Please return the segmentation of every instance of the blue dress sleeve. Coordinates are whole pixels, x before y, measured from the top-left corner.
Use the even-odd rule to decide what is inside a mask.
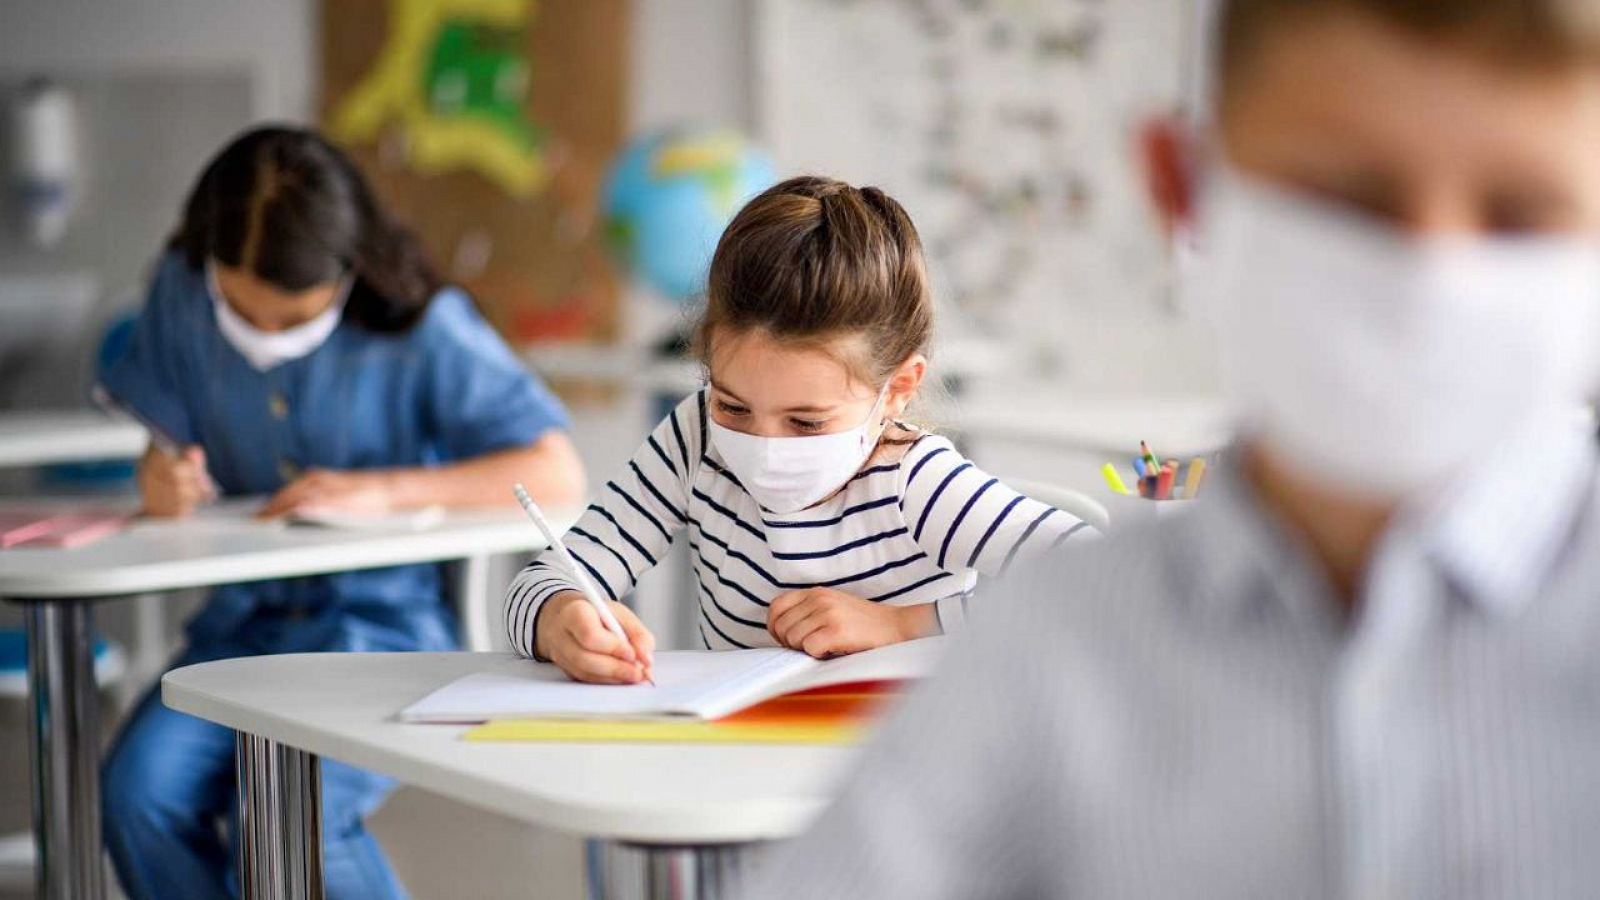
[[[187,394],[200,382],[195,376],[190,344],[194,336],[197,311],[206,312],[205,297],[195,295],[196,290],[204,291],[203,283],[176,254],[169,254],[160,260],[145,303],[134,324],[126,350],[117,359],[103,360],[97,375],[99,384],[120,404],[128,407],[182,444],[199,443],[200,437],[187,407]]]
[[[447,289],[434,298],[419,328],[425,329],[428,371],[426,399],[432,442],[444,460],[463,460],[496,451],[531,445],[547,432],[569,428],[568,413],[550,390],[524,366],[460,290]]]

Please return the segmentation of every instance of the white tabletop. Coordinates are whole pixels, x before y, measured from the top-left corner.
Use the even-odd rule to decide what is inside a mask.
[[[729,843],[787,837],[801,830],[828,802],[833,784],[855,752],[852,748],[811,746],[653,745],[543,743],[475,743],[459,740],[463,726],[401,724],[394,719],[396,712],[442,685],[469,673],[513,670],[531,664],[507,654],[439,653],[311,654],[233,659],[180,668],[163,677],[163,701],[171,708],[297,748],[385,774],[414,785],[527,822],[589,837],[650,843]]]
[[[0,467],[26,467],[59,463],[137,458],[144,451],[148,436],[136,423],[112,418],[96,410],[80,410],[24,411],[0,413]]]
[[[1101,394],[1059,391],[1039,384],[1009,386],[982,384],[962,399],[945,427],[965,434],[977,441],[993,439],[1043,444],[1058,449],[1075,450],[1104,455],[1108,461],[1124,462],[1137,454],[1140,440],[1147,441],[1160,456],[1184,457],[1217,451],[1229,441],[1235,427],[1235,412],[1223,398],[1208,394]]]
[[[421,531],[366,532],[256,521],[251,515],[263,500],[243,499],[216,504],[182,520],[139,520],[120,533],[77,549],[15,549],[0,551],[0,597],[23,599],[107,597],[265,579],[289,577],[534,550],[545,546],[538,532],[517,508],[451,511],[441,523]],[[554,524],[563,529],[576,519],[577,510],[551,511]],[[7,501],[4,506],[37,506],[42,500]]]

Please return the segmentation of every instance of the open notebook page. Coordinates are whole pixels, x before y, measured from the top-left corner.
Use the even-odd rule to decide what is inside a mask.
[[[656,718],[671,717],[720,718],[773,696],[832,684],[920,677],[930,670],[945,642],[941,638],[904,643],[823,663],[796,651],[780,649],[656,653],[653,673],[658,685],[588,685],[571,681],[553,665],[528,662],[525,670],[516,674],[481,673],[460,678],[401,711],[399,719],[412,722],[474,722],[510,718]]]
[[[530,663],[519,673],[480,673],[460,678],[401,711],[400,720],[415,722],[479,722],[494,718],[574,717],[613,718],[696,716],[707,698],[726,704],[729,695],[769,689],[795,672],[818,663],[801,653],[780,648],[718,652],[660,652],[655,655],[653,675],[657,685],[590,685],[572,681],[553,664]]]
[[[434,505],[421,508],[385,513],[358,513],[311,509],[298,510],[290,514],[287,519],[290,525],[315,526],[341,530],[375,532],[416,532],[435,527],[445,519],[446,514],[443,506]]]

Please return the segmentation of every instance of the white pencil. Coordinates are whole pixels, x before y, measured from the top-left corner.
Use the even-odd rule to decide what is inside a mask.
[[[520,505],[545,538],[551,549],[555,551],[570,575],[574,578],[583,594],[599,616],[604,627],[616,637],[631,645],[630,639],[609,607],[608,602],[601,591],[554,531],[538,506],[521,483],[514,484],[514,493]],[[647,677],[653,687],[655,682]]]

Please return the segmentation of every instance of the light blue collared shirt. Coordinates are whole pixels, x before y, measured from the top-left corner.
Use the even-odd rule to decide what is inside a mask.
[[[346,317],[324,343],[305,356],[260,372],[227,341],[220,330],[203,268],[190,267],[178,253],[162,257],[126,352],[99,374],[108,391],[181,442],[203,448],[208,471],[226,495],[270,495],[310,469],[377,470],[455,462],[534,443],[542,434],[567,426],[567,414],[547,388],[529,374],[460,290],[440,290],[415,326],[403,332],[374,333]],[[411,565],[218,587],[187,629],[192,649],[219,656],[272,652],[446,649],[454,644],[452,617],[443,599],[438,565]]]
[[[1364,898],[1575,897],[1600,895],[1600,521],[1592,433],[1562,422],[1534,429],[1482,459],[1474,475],[1402,516],[1381,540],[1368,571],[1357,616],[1348,622],[1306,550],[1275,524],[1244,482],[1225,469],[1190,513],[1069,553],[1065,563],[1022,584],[953,651],[946,667],[895,715],[835,804],[809,834],[775,854],[752,898],[952,898],[1089,897]]]

